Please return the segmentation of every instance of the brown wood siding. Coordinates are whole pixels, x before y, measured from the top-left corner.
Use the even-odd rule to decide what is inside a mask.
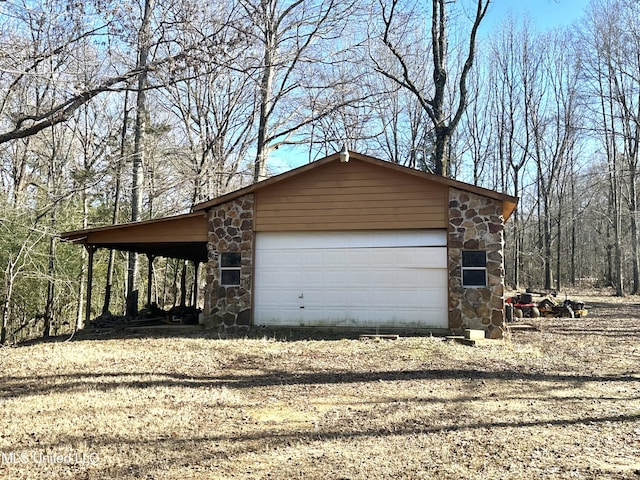
[[[447,209],[448,187],[416,177],[353,159],[348,163],[332,162],[304,175],[292,178],[256,192],[255,213],[255,231],[303,231],[385,229],[447,228]]]
[[[169,242],[173,243],[190,242],[206,242],[208,238],[208,223],[204,214],[196,217],[179,218],[139,224],[133,223],[87,233],[87,244],[113,244],[124,243],[128,244],[143,243],[158,243]]]

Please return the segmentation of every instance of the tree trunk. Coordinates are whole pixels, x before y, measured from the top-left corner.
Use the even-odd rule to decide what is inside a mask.
[[[49,215],[48,255],[47,264],[47,289],[46,300],[43,318],[44,322],[42,337],[47,339],[51,333],[51,328],[54,321],[55,285],[55,266],[56,238],[54,234],[56,230],[56,217],[57,209],[56,196],[58,191],[56,177],[60,168],[56,161],[58,156],[57,141],[55,133],[52,128],[51,136],[52,146],[49,161],[48,170],[47,187],[49,197],[46,199],[51,203]]]
[[[636,296],[640,291],[640,268],[638,246],[638,242],[637,205],[636,178],[635,165],[630,165],[629,180],[629,202],[631,234],[631,248],[632,256],[631,260],[632,266],[632,286],[631,293]]]
[[[549,210],[548,202],[545,198],[544,205],[542,223],[543,223],[542,242],[544,261],[544,290],[551,290],[553,281],[552,276],[552,267],[551,262],[552,256],[551,233],[551,220]]]
[[[608,173],[610,206],[609,210],[613,215],[613,219],[610,219],[612,225],[614,241],[613,246],[613,259],[612,282],[616,291],[616,296],[624,297],[623,271],[621,247],[621,191],[619,183],[618,164],[618,147],[616,140],[615,118],[617,114],[614,110],[613,85],[613,72],[610,62],[608,66],[608,75],[605,80],[607,89],[603,88],[602,81],[600,78],[600,87],[603,94],[600,100],[605,137],[605,145],[609,166]],[[608,92],[608,96],[603,95]]]
[[[378,71],[412,93],[416,98],[431,121],[434,133],[434,144],[431,157],[434,173],[447,177],[450,173],[450,142],[453,134],[458,125],[467,106],[467,79],[474,62],[477,32],[489,6],[489,0],[476,0],[477,6],[471,29],[468,36],[468,42],[463,64],[455,87],[450,80],[447,62],[450,55],[448,49],[448,24],[447,5],[455,3],[445,0],[431,0],[431,27],[430,36],[432,60],[431,66],[432,80],[432,95],[426,94],[414,81],[411,74],[411,62],[393,40],[394,22],[395,14],[399,1],[395,0],[383,7],[383,20],[385,27],[383,42],[389,49],[403,73],[396,76],[387,69],[379,69]]]
[[[180,285],[180,307],[186,307],[187,289],[186,285],[187,279],[187,273],[188,261],[183,259],[182,264],[182,269]]]
[[[153,6],[153,0],[145,0],[143,17],[139,31],[138,44],[138,57],[137,66],[141,71],[138,77],[135,130],[134,135],[134,148],[132,164],[131,218],[132,223],[140,220],[142,205],[142,197],[141,190],[143,182],[143,168],[145,148],[145,131],[147,127],[146,92],[148,85],[148,76],[146,70],[150,48],[150,23]],[[127,294],[130,301],[127,302],[127,315],[133,315],[137,313],[137,304],[134,310],[132,293],[135,291],[138,280],[139,268],[137,256],[134,252],[129,252]]]
[[[87,272],[85,266],[87,261],[86,254],[86,249],[82,249],[81,256],[80,278],[78,286],[78,303],[76,309],[76,320],[75,331],[82,330],[85,326],[85,318],[86,316],[84,310],[85,304],[84,300],[86,279]],[[82,207],[83,215],[82,228],[85,229],[88,227],[88,202],[87,191],[82,191]]]
[[[118,216],[120,205],[120,199],[123,165],[126,152],[126,136],[127,132],[129,111],[128,110],[128,92],[125,93],[123,116],[123,121],[121,133],[119,157],[116,168],[116,179],[114,191],[114,201],[112,219],[112,224],[116,224],[118,220]],[[114,250],[110,250],[108,262],[104,300],[102,313],[108,312],[110,308],[110,302],[113,283],[113,278],[115,255]]]
[[[2,310],[2,323],[0,331],[0,345],[4,345],[6,342],[9,325],[9,320],[11,313],[11,305],[14,281],[14,274],[13,270],[14,266],[11,259],[9,258],[5,272],[5,292]]]
[[[621,246],[621,219],[617,172],[616,163],[615,159],[609,173],[610,197],[610,210],[613,215],[612,223],[613,237],[613,255],[612,282],[616,292],[616,296],[620,297],[624,296],[623,272]]]
[[[434,166],[434,173],[437,175],[448,177],[450,173],[449,158],[449,148],[451,137],[451,132],[449,128],[445,127],[435,127],[435,137],[434,154],[432,159]]]
[[[260,106],[258,130],[256,159],[254,169],[254,183],[266,178],[266,164],[269,152],[268,138],[269,124],[269,120],[271,112],[273,81],[274,74],[273,53],[275,38],[275,32],[269,21],[266,27],[263,66],[260,94]]]
[[[555,281],[556,285],[555,287],[557,291],[561,291],[561,284],[562,268],[563,264],[562,259],[562,236],[563,206],[562,197],[560,195],[558,205],[557,231],[556,252],[556,277]]]
[[[521,250],[522,242],[520,231],[520,222],[518,209],[516,208],[513,215],[513,228],[514,236],[513,240],[514,242],[513,275],[514,288],[519,289],[520,285],[520,268],[521,258],[520,254]],[[514,171],[514,195],[518,195],[519,183],[518,172]]]
[[[576,225],[578,221],[577,215],[576,204],[577,199],[575,193],[575,172],[572,172],[571,183],[571,224],[570,233],[571,237],[570,246],[570,283],[574,288],[576,285],[576,243],[577,240],[576,235]]]
[[[55,208],[53,208],[51,214],[50,222],[51,230],[49,237],[48,248],[48,259],[47,274],[48,278],[47,283],[47,295],[44,316],[44,321],[43,338],[48,338],[51,333],[51,328],[54,321],[55,286],[55,264],[54,260],[56,251],[56,239],[53,233],[56,221]]]

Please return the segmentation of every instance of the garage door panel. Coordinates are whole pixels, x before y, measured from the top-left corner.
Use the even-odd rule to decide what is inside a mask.
[[[255,324],[290,325],[420,327],[447,328],[447,274],[446,247],[440,245],[447,239],[444,232],[407,231],[379,234],[376,232],[341,232],[314,234],[260,232],[256,238],[256,278],[254,298]]]
[[[447,246],[447,235],[446,230],[403,230],[401,231],[363,231],[341,232],[297,232],[293,233],[261,232],[257,235],[257,248],[266,250],[307,249],[320,248],[324,249],[345,248],[400,246]]]
[[[304,289],[307,291],[304,295],[304,306],[308,308],[313,308],[320,307],[324,305],[329,306],[343,306],[348,301],[349,293],[342,288],[328,288],[330,287],[321,290],[315,289]]]
[[[364,269],[352,270],[350,273],[351,279],[355,285],[361,284],[366,284],[371,282],[375,284],[384,281],[386,277],[386,273],[379,271],[368,271]]]
[[[425,290],[423,294],[419,296],[413,292],[403,291],[396,291],[392,293],[393,303],[399,306],[400,309],[416,309],[423,308],[440,310],[446,308],[446,303],[443,299],[443,295],[447,293],[441,289],[436,289],[432,290]]]
[[[326,284],[326,277],[327,273],[322,271],[306,271],[301,277],[299,284],[301,289],[305,285],[309,285]]]
[[[426,290],[432,288],[437,288],[446,289],[448,279],[446,272],[440,269],[405,268],[407,269],[397,270],[390,273],[394,285],[411,290],[418,288]]]
[[[312,267],[322,267],[326,263],[326,259],[322,251],[315,249],[307,249],[306,252],[305,265]],[[299,250],[297,250],[295,254],[299,255]]]
[[[288,269],[284,271],[273,271],[275,270],[259,272],[260,273],[256,281],[269,288],[268,286],[273,286],[272,289],[279,285],[290,285],[301,284],[304,272],[297,269]]]
[[[364,265],[371,264],[372,259],[371,257],[375,255],[371,248],[354,248],[350,249],[346,249],[350,257],[350,264],[355,265]]]

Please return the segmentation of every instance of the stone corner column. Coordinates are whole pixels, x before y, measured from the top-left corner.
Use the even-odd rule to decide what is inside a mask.
[[[502,205],[500,201],[450,187],[449,194],[448,254],[449,284],[449,327],[453,334],[463,334],[465,329],[483,329],[487,338],[501,338],[506,328],[504,316],[504,219],[502,215]],[[468,288],[462,286],[462,250],[484,250],[487,255],[487,286]]]

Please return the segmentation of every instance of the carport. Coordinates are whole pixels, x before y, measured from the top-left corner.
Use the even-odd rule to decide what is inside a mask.
[[[85,246],[88,252],[87,296],[86,300],[85,325],[90,321],[92,295],[94,255],[98,248],[110,249],[147,255],[149,265],[148,272],[147,304],[151,304],[151,285],[153,273],[153,260],[158,257],[172,258],[193,261],[195,269],[195,280],[198,276],[199,265],[208,260],[207,247],[208,228],[206,212],[199,211],[192,213],[132,223],[97,227],[63,233],[59,236],[64,240]],[[194,287],[194,299],[197,299],[198,291]]]

